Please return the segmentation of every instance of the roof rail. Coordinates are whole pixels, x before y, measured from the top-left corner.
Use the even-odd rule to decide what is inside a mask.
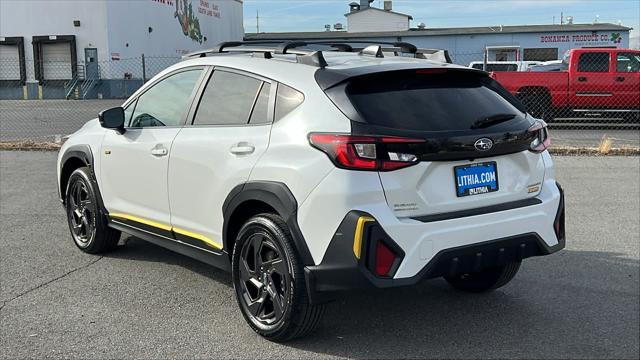
[[[304,41],[252,40],[250,41],[236,41],[222,42],[213,48],[194,52],[184,55],[182,59],[205,57],[209,54],[216,54],[233,52],[254,53],[262,54],[265,58],[271,58],[273,54],[292,54],[297,56],[297,62],[305,64],[320,67],[326,67],[327,63],[321,50],[304,50],[298,48],[307,47],[313,45],[325,45],[331,47],[334,51],[347,52],[358,52],[364,55],[372,55],[378,57],[384,57],[383,52],[385,50],[381,45],[390,45],[394,48],[398,48],[402,52],[416,54],[418,50],[416,46],[412,44],[404,42],[362,41],[355,40],[339,41]],[[369,44],[360,48],[353,47],[349,44]]]
[[[200,57],[205,57],[210,54],[236,52],[247,53],[262,53],[265,58],[272,58],[272,54],[292,54],[297,56],[297,62],[318,67],[326,67],[327,63],[321,51],[301,50],[297,48],[309,45],[305,42],[260,41],[243,42],[237,41],[223,42],[211,49],[203,50],[184,55],[182,58],[185,59]],[[276,46],[263,46],[265,45],[278,45]]]

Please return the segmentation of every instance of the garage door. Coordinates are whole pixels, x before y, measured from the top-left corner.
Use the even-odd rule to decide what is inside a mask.
[[[0,45],[0,80],[20,80],[20,63],[18,45]]]
[[[42,44],[43,78],[46,80],[67,80],[72,78],[72,68],[70,44],[66,42],[62,43],[46,43]]]

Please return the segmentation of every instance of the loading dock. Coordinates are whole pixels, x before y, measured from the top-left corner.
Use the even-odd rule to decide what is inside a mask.
[[[75,35],[50,35],[46,36],[34,36],[32,40],[34,56],[34,67],[35,79],[41,83],[50,80],[64,80],[68,81],[76,76],[77,68],[77,55]]]

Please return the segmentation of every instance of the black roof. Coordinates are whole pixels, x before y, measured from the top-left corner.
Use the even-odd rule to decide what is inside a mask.
[[[564,32],[587,31],[629,31],[633,28],[609,23],[599,23],[597,24],[576,24],[554,25],[529,25],[478,27],[445,28],[413,29],[402,31],[378,32],[365,32],[351,33],[344,31],[297,32],[265,33],[249,33],[245,34],[245,40],[278,40],[309,39],[344,39],[382,37],[402,37],[425,36],[448,35],[494,34],[518,33]]]

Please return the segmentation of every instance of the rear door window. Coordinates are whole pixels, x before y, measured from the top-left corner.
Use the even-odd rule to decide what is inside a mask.
[[[257,97],[260,101],[259,92],[262,87],[263,81],[252,77],[222,70],[215,70],[206,87],[200,100],[193,124],[196,125],[234,125],[247,124],[254,108]],[[257,109],[255,115],[256,122],[261,117],[260,121],[265,121],[266,110],[262,105],[261,109]],[[263,110],[265,114],[257,114]]]
[[[269,100],[271,88],[270,84],[265,82],[262,86],[257,98],[250,117],[249,124],[264,124],[270,122],[268,111],[269,104]]]
[[[524,115],[522,105],[494,80],[481,74],[458,71],[452,71],[441,73],[434,73],[427,70],[396,71],[374,74],[352,80],[346,87],[347,94],[356,110],[364,121],[370,124],[390,128],[423,131],[448,131],[469,130],[480,120],[500,114],[512,114],[516,117]]]
[[[586,53],[580,54],[578,65],[578,72],[609,72],[609,53],[605,52],[590,52]]]

